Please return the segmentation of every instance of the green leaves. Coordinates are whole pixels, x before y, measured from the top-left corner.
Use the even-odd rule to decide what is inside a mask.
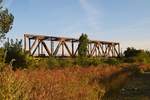
[[[88,40],[89,42],[88,37],[86,34],[82,34],[79,39],[78,52],[79,56],[82,57],[83,57],[87,56],[88,46]]]
[[[12,26],[14,20],[14,16],[10,13],[9,14],[8,9],[4,9],[1,5],[2,4],[2,0],[0,0],[0,40],[5,37],[6,33],[10,31],[9,30],[13,27]]]
[[[5,63],[11,64],[9,63],[14,59],[15,60],[13,64],[13,67],[18,68],[18,67],[22,67],[23,68],[25,64],[26,66],[26,54],[23,52],[22,47],[22,40],[18,40],[17,38],[14,42],[11,38],[10,42],[9,39],[8,40],[4,45],[5,51],[7,51],[6,60],[5,58]]]

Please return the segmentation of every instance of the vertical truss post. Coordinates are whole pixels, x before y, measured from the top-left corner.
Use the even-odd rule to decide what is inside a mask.
[[[28,43],[29,47],[29,52],[30,54],[31,46],[31,39],[29,37],[29,45]]]
[[[42,45],[43,41],[42,40],[41,47],[41,54],[44,54],[43,49],[43,43]]]
[[[61,43],[62,47],[62,57],[64,57],[64,42],[66,41],[62,41],[62,45]]]
[[[51,54],[53,57],[54,49],[54,40],[53,42],[51,38]]]
[[[121,55],[120,44],[118,42],[118,52],[119,56],[118,54],[119,58]]]
[[[38,57],[40,54],[40,43],[41,41],[39,39],[38,43],[39,41],[38,50]]]
[[[74,55],[74,41],[73,40],[71,41],[72,45],[72,53],[71,54],[73,58]]]
[[[24,52],[26,52],[26,38],[27,38],[25,34],[24,35]]]

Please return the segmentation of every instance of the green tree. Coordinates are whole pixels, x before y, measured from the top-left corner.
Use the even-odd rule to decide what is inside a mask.
[[[126,51],[124,51],[124,56],[128,58],[129,57],[134,57],[138,55],[140,52],[141,54],[141,50],[136,50],[136,49],[132,47],[128,47]]]
[[[88,41],[89,43],[88,36],[86,34],[82,34],[79,39],[78,52],[79,56],[82,57],[86,57],[87,56],[88,46]]]
[[[14,18],[14,17],[10,12],[9,14],[8,9],[4,9],[2,5],[3,0],[0,0],[0,40],[4,38],[6,34],[12,27],[13,22]]]
[[[26,64],[26,54],[23,52],[22,47],[22,40],[20,40],[16,39],[15,43],[11,38],[10,42],[9,39],[8,40],[4,45],[5,50],[6,54],[5,63],[12,64],[14,69],[21,67],[21,68],[25,66]]]

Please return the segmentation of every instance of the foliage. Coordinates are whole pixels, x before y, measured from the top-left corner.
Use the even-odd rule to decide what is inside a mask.
[[[146,63],[144,64],[149,63],[150,63],[150,54],[149,56],[148,52],[143,51],[139,53],[136,58],[137,58],[137,62]]]
[[[78,52],[79,56],[82,57],[86,57],[87,56],[88,46],[88,36],[86,34],[82,34],[79,39]]]
[[[120,60],[116,58],[110,58],[106,59],[104,58],[90,57],[91,58],[87,57],[78,57],[75,59],[68,58],[64,59],[60,58],[62,59],[51,57],[47,58],[49,59],[42,59],[38,58],[41,60],[37,60],[37,62],[34,60],[31,61],[29,60],[30,63],[28,65],[33,67],[34,68],[42,66],[45,67],[43,66],[47,66],[46,68],[54,69],[55,68],[63,68],[67,67],[80,66],[85,67],[96,66],[108,64],[111,65],[116,65],[120,64]]]
[[[103,59],[101,58],[89,58],[90,64],[90,65],[97,66],[103,64],[104,64]]]
[[[69,67],[73,67],[74,65],[74,60],[72,59],[68,59],[70,58],[66,59],[68,58],[64,59],[59,59],[59,64],[61,68]]]
[[[47,63],[50,69],[51,68],[55,68],[60,66],[60,65],[57,59],[53,57],[49,57],[51,58],[48,58]]]
[[[77,59],[76,57],[75,64],[80,66],[87,67],[91,64],[89,64],[89,59],[86,57],[78,57]]]
[[[67,59],[68,58],[64,59],[61,59],[53,57],[51,57],[47,59],[47,64],[48,68],[52,69],[55,68],[59,68],[72,67],[74,66],[74,60],[69,58]]]
[[[0,39],[4,38],[6,34],[12,27],[13,22],[14,18],[14,16],[10,13],[9,13],[7,9],[3,9],[2,4],[2,0],[0,2]]]
[[[148,51],[141,50],[137,50],[133,48],[126,48],[128,49],[124,52],[125,58],[125,62],[131,63],[135,63],[133,62],[138,63],[150,63],[150,52]]]
[[[138,55],[141,51],[142,50],[136,50],[135,48],[131,47],[132,48],[128,47],[126,51],[124,51],[124,56],[128,58],[130,57],[134,57]]]
[[[22,40],[20,40],[16,39],[15,43],[11,38],[10,42],[8,38],[8,41],[4,44],[5,52],[7,53],[6,56],[5,62],[9,64],[12,62],[12,64],[14,69],[21,67],[23,68],[26,64],[26,54],[23,52],[22,47]],[[13,62],[11,61],[15,61]]]
[[[45,68],[47,66],[45,65],[46,63],[44,59],[41,60],[41,58],[35,58],[29,55],[26,55],[26,68],[30,69],[34,69],[42,67]]]
[[[120,61],[116,58],[107,58],[109,59],[105,59],[104,62],[107,64],[111,65],[115,65],[120,64]]]
[[[103,59],[99,58],[94,58],[90,57],[92,58],[86,57],[78,57],[77,59],[76,57],[75,64],[76,65],[83,66],[83,67],[96,66],[103,64],[104,64]]]

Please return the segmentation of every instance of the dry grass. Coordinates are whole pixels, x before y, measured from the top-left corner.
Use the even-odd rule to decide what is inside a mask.
[[[76,67],[60,69],[48,70],[44,69],[28,70],[18,70],[14,72],[10,68],[6,67],[0,74],[0,87],[1,91],[0,92],[0,96],[1,100],[15,100],[19,99],[26,100],[30,99],[35,100],[97,100],[101,98],[105,93],[105,88],[102,84],[101,86],[99,80],[105,77],[108,77],[114,73],[119,71],[121,69],[113,66],[106,66],[104,67],[90,67],[86,68]]]

